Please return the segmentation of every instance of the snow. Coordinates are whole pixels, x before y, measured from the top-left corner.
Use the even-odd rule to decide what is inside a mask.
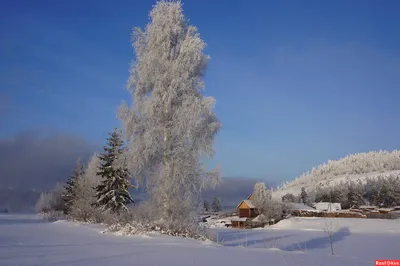
[[[252,209],[252,208],[256,208],[255,207],[251,200],[244,200],[241,202],[245,202],[248,206],[248,207]]]
[[[239,219],[239,217],[237,216],[233,216],[220,219],[219,220],[217,216],[211,216],[205,220],[207,221],[207,222],[203,224],[210,228],[221,227],[226,227],[227,224],[230,225],[232,220]]]
[[[315,209],[302,203],[288,203],[288,206],[290,210],[304,210],[315,211]]]
[[[247,220],[247,218],[233,218],[235,219],[231,219],[231,221],[236,221],[243,222]]]
[[[240,266],[247,265],[277,265],[321,265],[325,266],[342,265],[346,266],[361,265],[373,265],[374,259],[398,259],[400,252],[398,241],[400,234],[400,220],[358,219],[339,219],[339,230],[333,234],[335,256],[329,255],[329,243],[322,229],[323,219],[315,218],[297,218],[282,221],[268,229],[250,230],[241,230],[216,228],[212,230],[217,237],[219,244],[159,235],[145,236],[118,236],[101,232],[105,228],[100,225],[89,225],[77,224],[67,221],[45,222],[33,215],[17,215],[5,214],[0,216],[0,266],[55,265],[74,265],[97,266],[108,265],[163,266],[220,265]],[[304,229],[316,229],[312,231]]]
[[[316,202],[314,206],[316,210],[327,211],[337,211],[341,210],[341,204],[339,203],[321,202],[318,202],[317,204]]]
[[[369,219],[347,218],[331,218],[309,217],[293,217],[289,219],[283,220],[276,224],[268,227],[272,229],[283,230],[307,230],[324,231],[324,226],[325,228],[327,222],[337,222],[339,227],[347,228],[353,233],[369,233],[380,234],[398,232],[400,238],[400,220]]]

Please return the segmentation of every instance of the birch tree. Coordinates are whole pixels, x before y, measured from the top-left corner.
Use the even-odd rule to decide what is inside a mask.
[[[127,87],[132,96],[131,105],[123,103],[119,111],[119,115],[128,143],[128,150],[126,154],[129,170],[137,180],[139,185],[144,186],[153,198],[161,207],[164,218],[175,219],[177,215],[172,207],[176,204],[180,210],[198,205],[198,197],[202,190],[212,183],[217,183],[219,176],[218,171],[207,171],[204,165],[204,159],[212,158],[214,151],[212,145],[214,138],[221,125],[212,110],[216,101],[211,97],[206,97],[201,94],[204,87],[203,78],[209,57],[203,53],[205,46],[195,26],[189,25],[182,12],[181,2],[159,1],[150,12],[150,21],[144,29],[133,29],[133,44],[135,55],[135,60],[132,65]]]
[[[83,175],[78,178],[75,183],[75,197],[73,201],[73,209],[71,210],[71,214],[75,219],[82,220],[86,222],[91,220],[95,222],[100,221],[101,212],[92,206],[96,203],[96,192],[95,187],[101,183],[101,176],[97,174],[100,164],[100,160],[97,153],[92,155],[89,161],[86,169]]]

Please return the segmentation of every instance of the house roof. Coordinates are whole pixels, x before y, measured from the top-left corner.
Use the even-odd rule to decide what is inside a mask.
[[[253,197],[253,191],[247,198],[247,200],[251,200],[252,195]]]
[[[317,202],[319,203],[315,203],[314,207],[316,208],[314,209],[321,210],[338,209],[339,211],[341,208],[341,204],[339,203],[321,202]]]
[[[243,203],[241,202],[245,202],[248,206],[250,209],[254,209],[255,207],[251,200],[242,200],[238,205],[236,208],[237,208]]]
[[[249,218],[244,217],[242,218],[234,218],[230,221],[234,221],[235,223],[235,221],[239,222],[243,221],[244,222]]]
[[[288,205],[291,210],[315,210],[315,209],[302,203],[289,203]]]

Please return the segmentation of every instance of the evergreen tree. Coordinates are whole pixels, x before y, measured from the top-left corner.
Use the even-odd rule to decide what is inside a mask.
[[[212,209],[214,212],[218,212],[222,210],[221,203],[221,202],[220,198],[216,197],[215,197],[212,204]]]
[[[305,187],[302,187],[301,190],[300,198],[303,204],[307,204],[308,202],[308,195],[305,189]]]
[[[102,177],[102,181],[96,188],[96,195],[97,201],[94,205],[104,210],[110,210],[113,212],[118,212],[123,209],[127,209],[126,204],[134,202],[128,190],[131,185],[130,182],[130,175],[125,165],[122,165],[117,167],[114,162],[121,156],[124,151],[124,144],[120,133],[115,128],[113,132],[108,134],[111,136],[107,139],[108,143],[104,148],[104,152],[100,154],[101,166],[100,164],[98,175]]]
[[[394,182],[393,187],[393,193],[395,202],[393,203],[396,205],[400,205],[400,177],[397,177]]]
[[[385,207],[389,207],[395,204],[395,200],[393,192],[393,191],[387,180],[383,180],[382,186],[379,193],[379,203],[383,205]]]
[[[349,186],[349,190],[347,196],[348,201],[347,202],[347,207],[352,208],[359,208],[364,202],[363,196],[362,187],[359,186],[353,183],[350,183]]]
[[[379,194],[377,189],[375,185],[374,185],[371,190],[370,197],[370,204],[373,205],[379,205]]]
[[[74,200],[76,196],[76,183],[79,178],[84,175],[84,167],[81,163],[79,157],[76,162],[76,166],[75,166],[72,174],[66,183],[64,193],[62,194],[62,198],[65,204],[64,211],[67,215],[70,212],[73,205]]]
[[[208,201],[206,199],[203,204],[204,209],[207,213],[209,211],[210,205]]]
[[[290,202],[292,203],[296,202],[296,198],[293,194],[289,193],[288,193],[283,196],[282,197],[282,202]]]

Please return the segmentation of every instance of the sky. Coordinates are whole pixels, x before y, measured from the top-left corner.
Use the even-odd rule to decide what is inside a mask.
[[[358,0],[316,1],[233,1],[183,1],[184,14],[198,29],[202,39],[207,43],[206,53],[211,56],[205,79],[205,94],[216,98],[215,111],[223,126],[215,141],[216,154],[210,165],[219,165],[224,177],[247,177],[269,181],[290,180],[317,165],[331,159],[338,159],[348,154],[382,149],[391,150],[400,148],[400,32],[400,2],[394,0],[376,1]],[[116,110],[121,101],[131,99],[125,88],[129,66],[132,60],[131,33],[133,27],[144,27],[148,20],[148,13],[155,1],[142,0],[94,1],[90,0],[44,1],[4,0],[0,12],[0,163],[3,169],[8,169],[8,180],[15,185],[21,184],[31,171],[45,183],[54,178],[58,180],[75,161],[77,156],[86,157],[94,151],[99,151],[110,131],[120,124],[116,118]]]

